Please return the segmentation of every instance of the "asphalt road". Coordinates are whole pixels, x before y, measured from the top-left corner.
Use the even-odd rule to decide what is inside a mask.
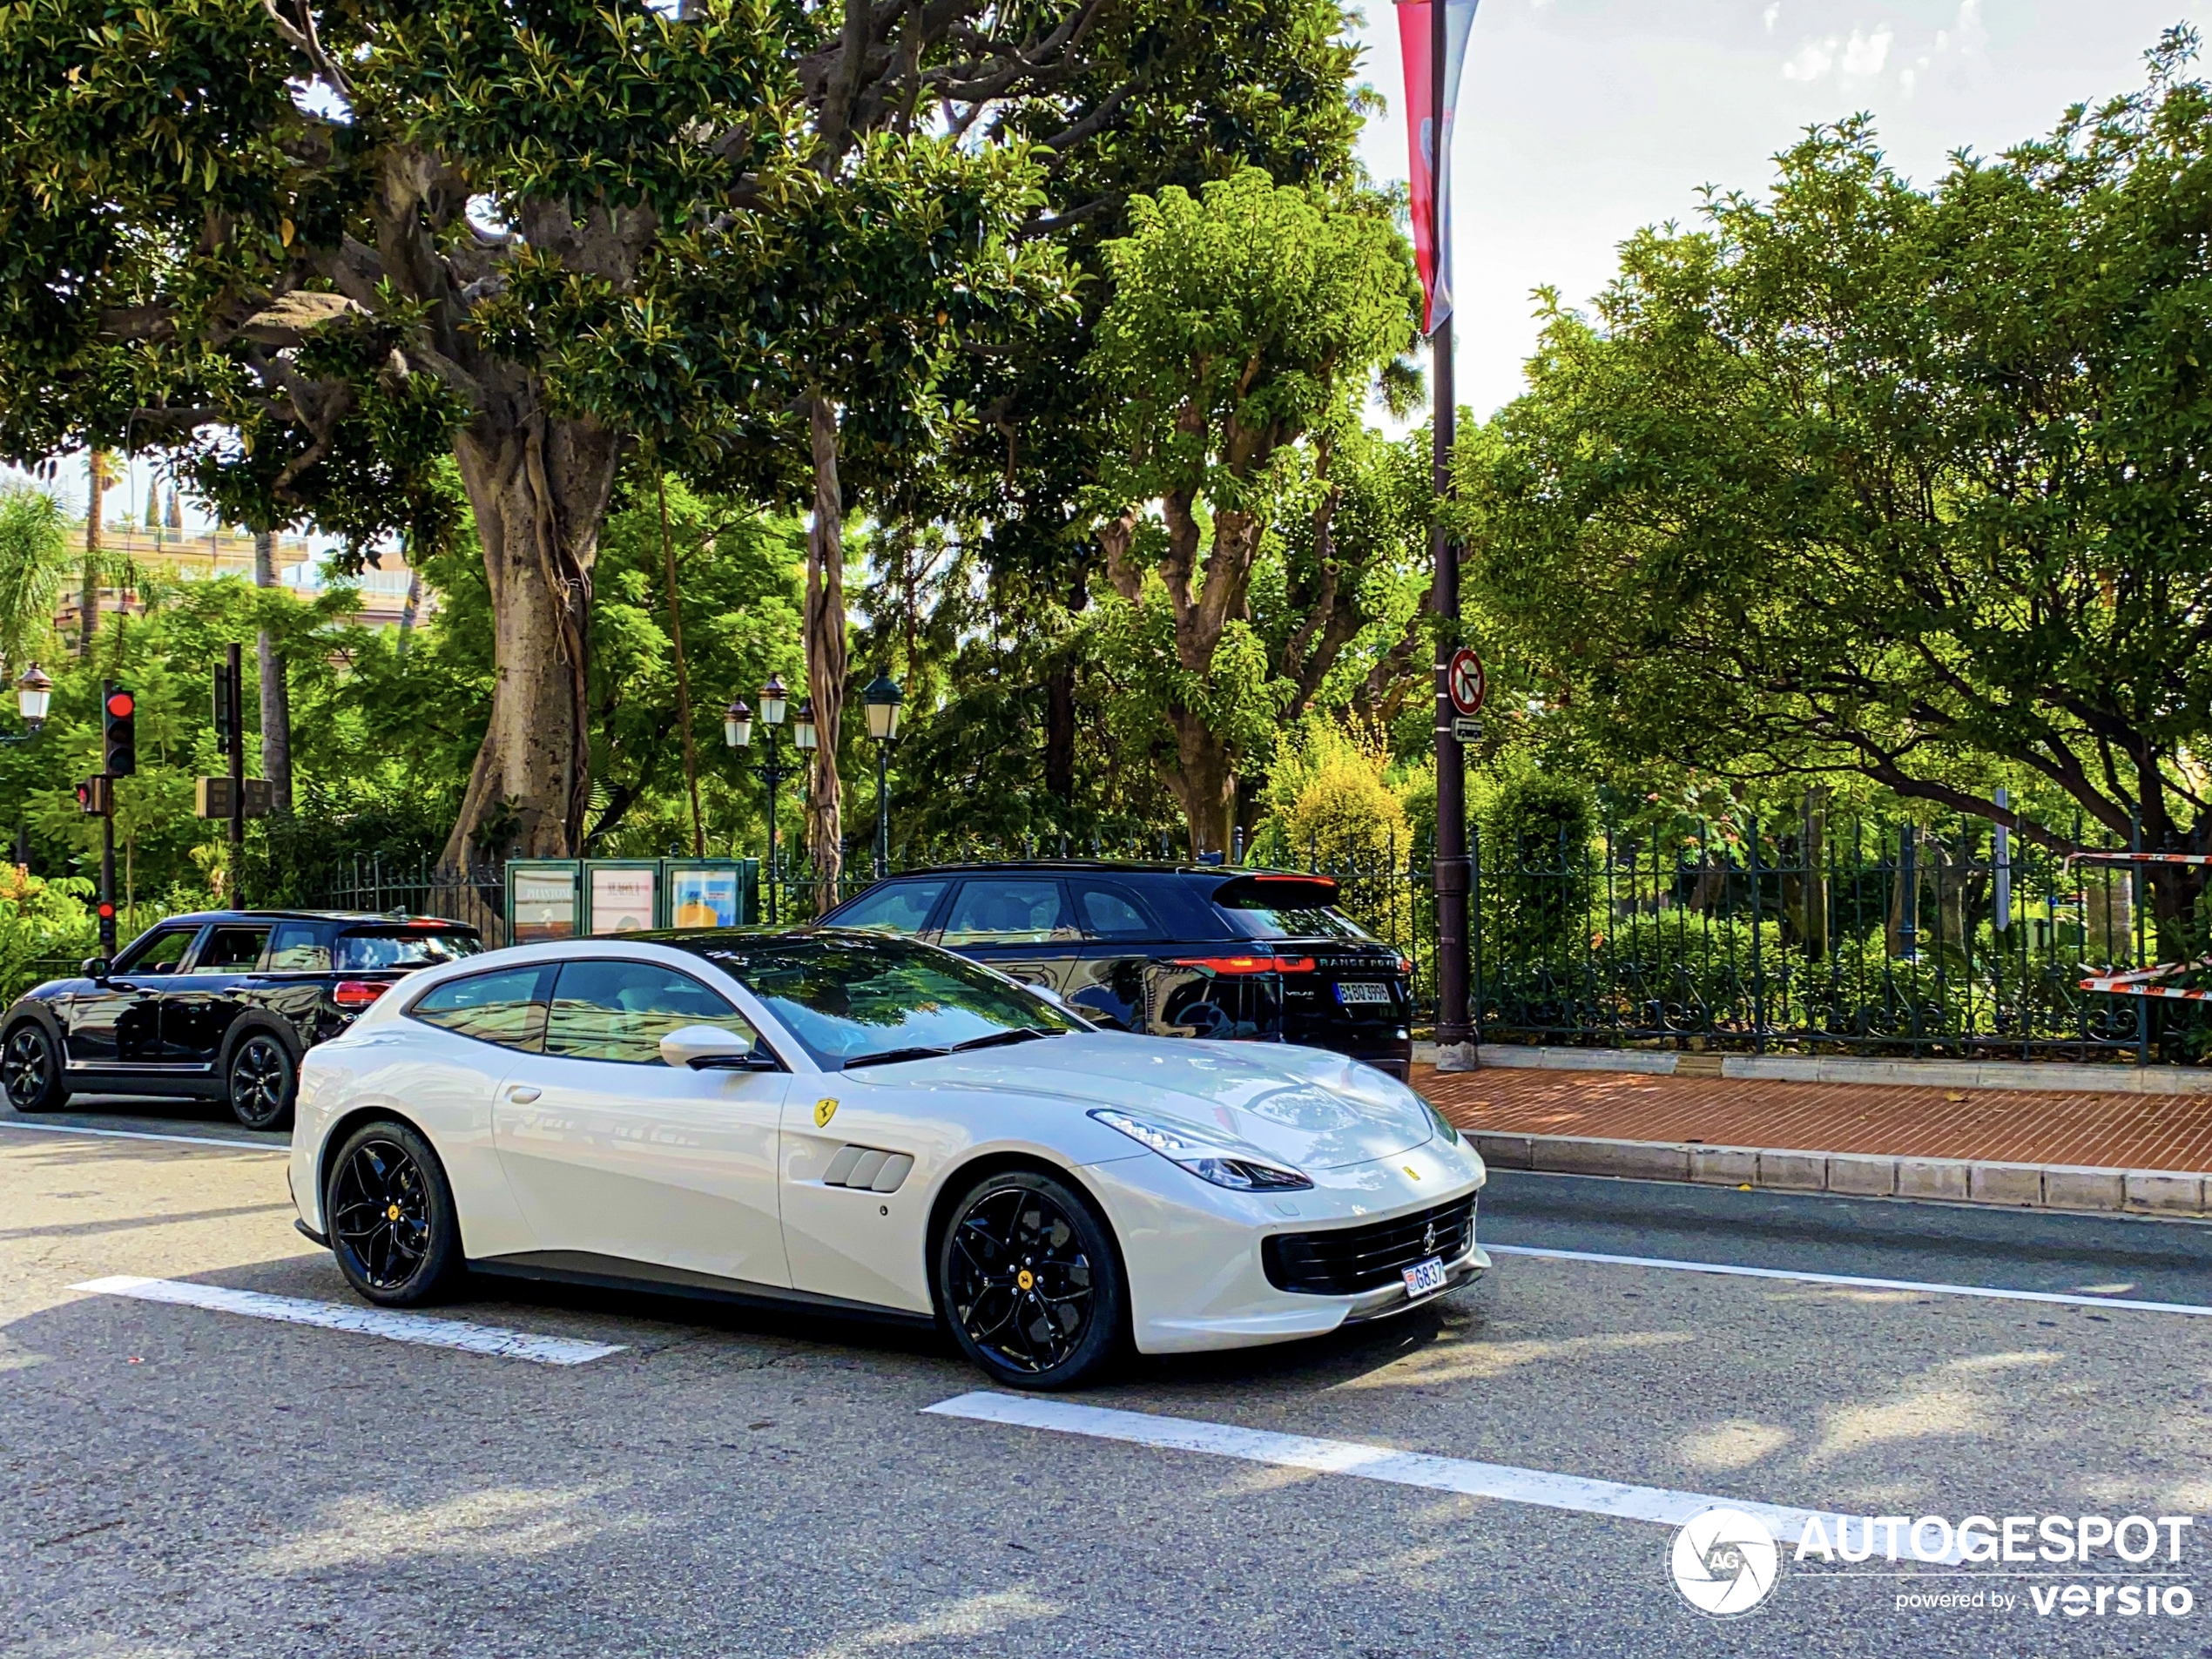
[[[1760,1503],[1868,1514],[2203,1514],[2158,1587],[2191,1590],[2186,1616],[2038,1614],[2031,1589],[2127,1582],[2037,1564],[2006,1571],[1793,1563],[1752,1612],[1723,1621],[1691,1610],[1669,1574],[1671,1527],[1564,1507],[926,1412],[984,1386],[948,1348],[863,1327],[564,1290],[478,1285],[440,1317],[623,1345],[612,1355],[564,1367],[71,1288],[118,1274],[223,1286],[358,1309],[328,1258],[293,1231],[281,1159],[208,1110],[138,1105],[37,1120],[185,1137],[142,1141],[30,1130],[0,1111],[0,1653],[35,1655],[1339,1655],[2212,1653],[2212,1443],[2204,1412],[2212,1318],[1503,1255],[1485,1282],[1399,1320],[1294,1347],[1133,1366],[1080,1404]],[[1489,1242],[1797,1271],[2212,1305],[2212,1235],[2202,1228],[1501,1175],[1484,1202]],[[1899,1608],[1899,1596],[1965,1592],[1967,1607]]]

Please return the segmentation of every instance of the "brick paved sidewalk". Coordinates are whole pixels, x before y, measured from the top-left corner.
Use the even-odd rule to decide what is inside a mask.
[[[2212,1171],[2212,1095],[2163,1096],[1884,1086],[1502,1068],[1451,1075],[1417,1065],[1413,1084],[1462,1128],[1492,1132],[2134,1170]]]

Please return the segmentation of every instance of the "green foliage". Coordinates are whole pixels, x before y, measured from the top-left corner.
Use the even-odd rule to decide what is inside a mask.
[[[55,609],[74,569],[61,506],[49,492],[24,486],[0,489],[0,676],[11,676],[42,653],[53,656]]]
[[[81,957],[97,953],[98,923],[89,901],[93,884],[78,878],[44,879],[25,875],[12,865],[0,865],[0,995],[11,999],[46,975],[35,966],[45,959]]]
[[[1575,959],[1587,943],[1594,889],[1589,845],[1596,829],[1595,806],[1588,785],[1580,779],[1523,765],[1501,778],[1478,808],[1486,912],[1494,919],[1493,936],[1505,971],[1528,961]]]
[[[1700,230],[1649,229],[1624,244],[1621,273],[1590,320],[1551,304],[1528,389],[1460,460],[1478,601],[1512,630],[1581,743],[1623,762],[1745,779],[1853,771],[1897,795],[1991,817],[1993,787],[2022,772],[2118,837],[2138,819],[2148,846],[2202,846],[2209,826],[2190,762],[2212,734],[2212,664],[2198,637],[2212,578],[2212,424],[2205,421],[2212,342],[2212,266],[2196,226],[2212,196],[2212,93],[2182,74],[2195,38],[2179,30],[2162,44],[2143,91],[2069,113],[2053,135],[1986,160],[1964,156],[1933,189],[1918,190],[1888,168],[1864,118],[1816,131],[1784,156],[1771,200],[1715,194]],[[2161,915],[2179,914],[2197,880],[2171,867],[2156,877]]]

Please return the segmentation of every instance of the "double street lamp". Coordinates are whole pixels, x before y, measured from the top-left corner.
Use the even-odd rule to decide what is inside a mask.
[[[779,675],[772,674],[761,691],[759,722],[765,732],[765,759],[752,768],[764,781],[767,792],[767,912],[770,923],[777,921],[777,800],[779,786],[789,772],[782,764],[777,739],[786,717],[787,691]],[[726,745],[735,752],[750,750],[755,718],[741,698],[730,704],[725,711],[724,731]],[[811,718],[806,722],[800,746],[812,747],[813,731]]]

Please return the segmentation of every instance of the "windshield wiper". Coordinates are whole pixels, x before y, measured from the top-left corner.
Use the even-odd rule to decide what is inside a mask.
[[[1064,1033],[1040,1027],[1020,1027],[969,1040],[953,1046],[948,1052],[957,1053],[1012,1043],[1039,1038],[1061,1035]]]
[[[921,1046],[902,1048],[863,1055],[846,1061],[842,1069],[847,1070],[864,1066],[887,1064],[922,1058],[944,1056],[953,1051],[947,1048]]]

